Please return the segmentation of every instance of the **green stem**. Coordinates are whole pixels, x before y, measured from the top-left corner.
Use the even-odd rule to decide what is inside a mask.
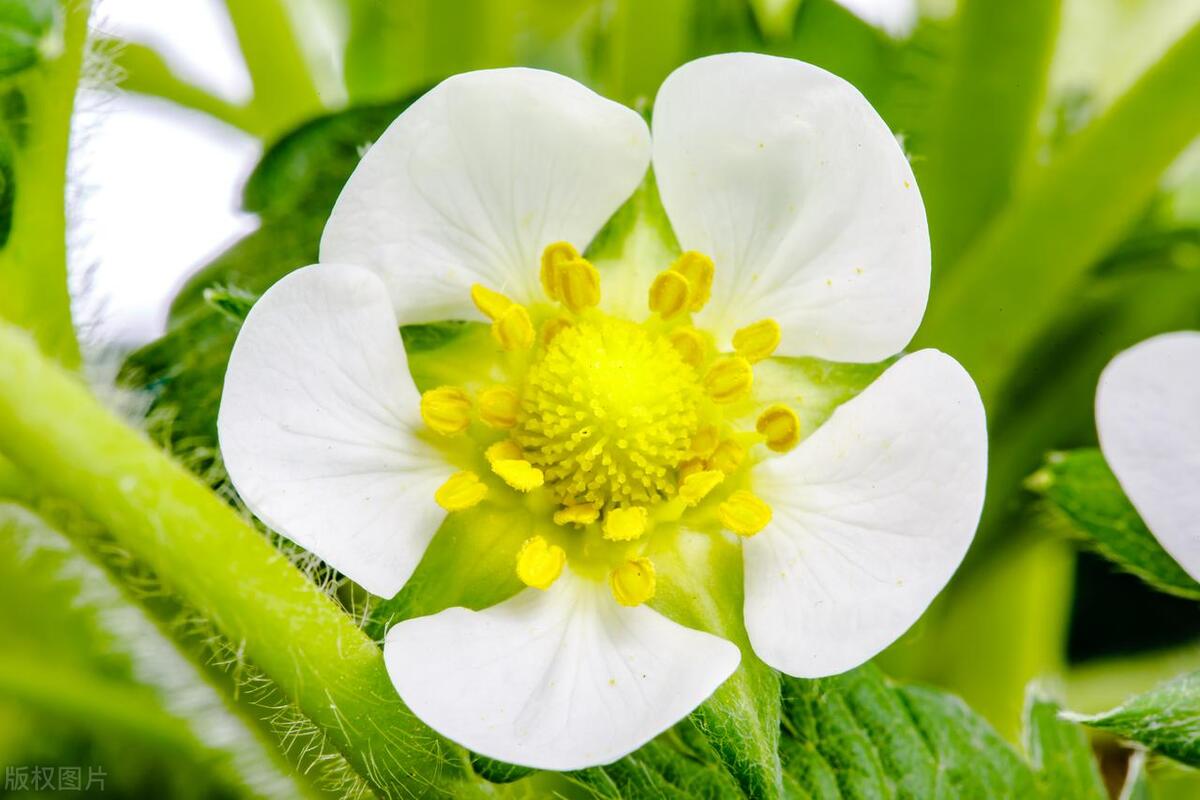
[[[11,220],[11,234],[0,252],[0,316],[31,330],[45,353],[71,368],[78,366],[81,356],[72,323],[67,275],[65,195],[70,122],[87,33],[90,2],[71,2],[66,5],[62,52],[57,59],[31,68],[19,78],[17,88],[26,106],[21,132],[14,131],[11,148],[12,186],[4,189],[15,194]]]
[[[384,797],[448,794],[449,782],[469,775],[463,753],[439,739],[402,704],[389,679],[378,647],[321,591],[202,483],[140,435],[109,414],[76,378],[42,357],[30,339],[15,327],[0,322],[0,450],[47,490],[78,503],[136,556],[150,565],[162,581],[207,617],[294,700],[369,783]]]
[[[944,280],[927,315],[916,346],[942,346],[960,360],[975,379],[989,408],[1016,367],[1020,356],[1033,348],[1064,308],[1069,308],[1088,267],[1104,254],[1127,229],[1153,193],[1163,172],[1200,131],[1200,26],[1194,25],[1106,114],[1078,135],[1023,195],[1013,201]]]

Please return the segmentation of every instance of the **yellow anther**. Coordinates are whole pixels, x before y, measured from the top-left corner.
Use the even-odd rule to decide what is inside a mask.
[[[749,361],[739,356],[731,356],[720,359],[709,369],[704,378],[704,388],[712,400],[717,403],[731,403],[748,395],[753,382],[753,374]]]
[[[672,266],[671,270],[679,273],[686,278],[690,286],[689,309],[693,311],[699,311],[710,299],[714,273],[714,264],[708,256],[695,251],[687,251],[682,254]]]
[[[687,506],[693,506],[697,504],[725,479],[725,474],[717,470],[703,470],[691,474],[684,478],[679,488],[679,496]]]
[[[469,427],[470,419],[471,402],[467,393],[458,387],[444,386],[423,393],[420,404],[420,413],[425,424],[438,433],[449,436],[462,433]]]
[[[719,470],[727,475],[732,474],[744,460],[746,453],[745,448],[735,440],[727,439],[720,443],[708,461],[710,468]]]
[[[532,345],[535,332],[527,310],[523,306],[513,303],[494,322],[491,329],[492,336],[504,350],[511,351],[527,349]]]
[[[673,318],[689,308],[690,285],[687,279],[680,273],[670,269],[659,274],[653,281],[649,290],[649,307],[651,311],[658,314],[665,320]]]
[[[498,461],[509,460],[520,460],[524,458],[524,454],[519,444],[510,439],[505,439],[494,443],[487,448],[485,452],[485,456],[489,463],[493,465]]]
[[[512,488],[522,492],[527,492],[539,487],[544,483],[544,476],[542,471],[523,459],[502,459],[492,463],[492,470]]]
[[[576,505],[566,505],[554,513],[553,518],[554,522],[559,525],[573,524],[586,525],[593,523],[599,518],[599,510],[596,506],[589,504],[578,504]]]
[[[453,475],[435,491],[435,501],[444,509],[449,512],[460,511],[477,505],[488,493],[488,488],[473,471],[462,471]]]
[[[612,509],[606,515],[603,530],[603,538],[613,541],[632,541],[643,535],[646,531],[648,516],[645,508],[637,506]]]
[[[717,507],[717,517],[726,528],[741,536],[752,537],[768,525],[772,518],[772,511],[769,505],[749,491],[741,490],[735,492],[724,502]]]
[[[691,475],[703,471],[705,468],[704,460],[696,458],[687,460],[682,462],[677,466],[676,470],[679,481],[684,481]]]
[[[781,328],[774,319],[764,319],[735,331],[732,340],[735,351],[749,362],[754,363],[762,360],[772,355],[779,344],[781,339]]]
[[[796,415],[788,406],[776,404],[766,409],[759,417],[756,424],[756,430],[765,437],[767,447],[774,452],[786,452],[794,447],[799,442],[800,424]]]
[[[575,247],[567,242],[561,241],[549,245],[544,249],[541,259],[540,280],[544,291],[551,300],[559,300],[559,292],[558,271],[562,264],[579,258],[579,254]]]
[[[517,557],[516,571],[519,579],[528,586],[543,590],[550,587],[560,575],[567,559],[565,552],[560,546],[549,544],[546,539],[540,536],[535,536],[525,541]]]
[[[560,265],[557,271],[558,285],[558,299],[574,314],[597,305],[600,300],[600,278],[597,269],[585,259],[577,258]]]
[[[617,602],[625,606],[636,606],[648,601],[654,597],[656,586],[656,576],[653,564],[647,557],[623,562],[610,573],[610,589]]]
[[[481,312],[490,319],[495,320],[514,304],[509,298],[480,284],[476,283],[471,286],[470,293],[472,301]]]
[[[706,458],[713,454],[720,440],[720,434],[716,427],[708,424],[700,427],[692,437],[689,448],[692,454],[701,458]]]
[[[520,405],[520,398],[516,391],[509,386],[497,385],[485,389],[478,397],[478,405],[480,418],[488,425],[495,428],[510,428],[515,426]]]
[[[699,332],[691,328],[682,328],[669,333],[668,340],[679,354],[684,362],[697,369],[701,367],[704,361],[705,343]]]
[[[549,345],[557,335],[568,328],[572,327],[572,323],[568,320],[560,317],[556,317],[548,320],[543,324],[541,331],[541,343],[544,345]]]

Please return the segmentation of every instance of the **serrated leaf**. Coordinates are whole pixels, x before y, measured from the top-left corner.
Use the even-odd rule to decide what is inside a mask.
[[[1067,715],[1069,719],[1138,743],[1158,753],[1193,767],[1200,767],[1200,671],[1195,671],[1178,677],[1147,692],[1137,695],[1115,709],[1095,715]]]
[[[1046,466],[1027,482],[1031,488],[1040,492],[1068,517],[1096,550],[1122,568],[1136,575],[1159,590],[1186,598],[1200,599],[1200,586],[1166,552],[1148,529],[1126,496],[1098,449],[1083,449],[1077,451],[1054,453],[1047,460]]]
[[[1108,794],[1094,758],[1086,732],[1078,726],[1059,717],[1061,706],[1043,694],[1040,687],[1031,687],[1027,697],[1025,731],[1025,748],[1034,770],[1043,798],[1074,798],[1078,800],[1107,800]]]

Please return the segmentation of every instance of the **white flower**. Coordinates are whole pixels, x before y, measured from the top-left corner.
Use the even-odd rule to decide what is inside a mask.
[[[985,491],[986,437],[982,404],[971,380],[954,360],[931,349],[903,357],[815,431],[801,430],[796,410],[758,398],[753,377],[778,354],[872,363],[904,349],[923,315],[929,284],[929,243],[923,207],[908,163],[886,126],[854,87],[808,63],[737,53],[692,61],[668,77],[655,102],[653,143],[642,117],[559,75],[522,68],[451,77],[413,104],[370,149],[340,196],[322,239],[321,264],[296,271],[276,284],[251,310],[231,357],[218,427],[226,465],[244,502],[265,522],[378,595],[391,596],[406,583],[444,516],[503,506],[526,526],[509,562],[527,589],[481,612],[457,608],[394,625],[384,647],[389,671],[402,698],[429,726],[466,747],[504,761],[563,771],[613,761],[663,731],[705,700],[738,667],[739,648],[721,638],[682,626],[651,608],[659,580],[654,559],[688,535],[744,542],[745,622],[755,653],[792,676],[821,676],[850,669],[873,656],[911,626],[953,573],[972,539]],[[479,370],[418,394],[396,326],[448,319],[491,320]],[[651,162],[665,209],[683,252],[651,264],[639,246],[597,265],[579,254],[642,181]]]
[[[1200,332],[1174,332],[1153,337],[1117,355],[1102,373],[1096,396],[1096,421],[1102,452],[1118,480],[1146,524],[1168,553],[1194,578],[1200,581]]]

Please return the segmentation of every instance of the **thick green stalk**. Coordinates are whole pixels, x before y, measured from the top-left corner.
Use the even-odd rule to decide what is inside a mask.
[[[11,184],[0,189],[13,195],[10,237],[0,247],[0,315],[32,331],[44,353],[71,367],[78,366],[80,354],[72,323],[67,277],[65,195],[70,122],[86,39],[90,2],[66,2],[62,51],[56,59],[33,66],[18,77],[17,88],[25,105],[25,114],[11,144],[5,143],[12,171],[2,177]]]
[[[1060,0],[1017,0],[1000,4],[992,0],[968,0],[960,6],[944,98],[934,106],[934,126],[930,136],[928,155],[916,165],[929,212],[933,249],[939,269],[951,264],[988,218],[1007,201],[1034,138],[1037,117],[1044,101],[1060,15]]]
[[[0,450],[47,491],[77,502],[135,555],[150,565],[162,581],[207,617],[286,692],[381,795],[391,797],[449,794],[451,782],[468,774],[462,753],[438,738],[403,706],[388,678],[378,647],[322,592],[210,490],[141,435],[109,414],[76,378],[42,357],[28,336],[14,326],[0,323]]]
[[[1022,196],[1016,197],[941,284],[918,337],[918,346],[941,346],[961,361],[975,378],[989,408],[1017,365],[1018,357],[1032,349],[1079,289],[1086,270],[1122,236],[1153,193],[1163,172],[1200,132],[1200,27],[1197,23],[1109,111],[1077,136]]]

